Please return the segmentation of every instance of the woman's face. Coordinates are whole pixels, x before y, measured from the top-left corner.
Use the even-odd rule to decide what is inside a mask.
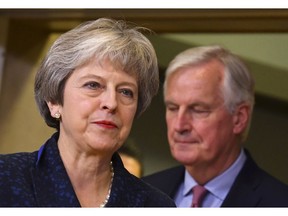
[[[49,105],[52,117],[57,111],[61,114],[60,131],[60,136],[59,140],[63,141],[70,145],[73,144],[77,150],[97,153],[102,151],[113,152],[119,148],[125,140],[129,134],[137,108],[138,96],[138,86],[136,78],[123,71],[115,69],[108,60],[104,62],[100,65],[91,60],[90,62],[81,67],[76,69],[70,76],[65,85],[63,106],[59,105]]]

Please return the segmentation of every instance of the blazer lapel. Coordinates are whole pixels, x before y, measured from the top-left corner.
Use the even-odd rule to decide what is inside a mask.
[[[80,204],[74,191],[73,187],[71,183],[60,156],[56,140],[52,137],[46,144],[42,146],[38,153],[38,159],[35,167],[31,171],[31,175],[34,189],[35,193],[35,197],[40,208],[41,207],[80,207]]]
[[[167,194],[173,199],[177,192],[179,188],[179,186],[183,180],[185,175],[185,167],[183,166],[179,166],[171,170],[171,172],[169,178],[167,175],[166,181],[163,183]]]

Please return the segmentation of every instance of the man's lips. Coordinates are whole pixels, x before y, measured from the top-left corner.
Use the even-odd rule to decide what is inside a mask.
[[[103,120],[104,121],[95,121],[94,124],[96,124],[102,127],[109,128],[118,128],[118,127],[115,123],[111,121],[107,121]]]
[[[176,143],[187,144],[195,144],[199,142],[196,140],[190,140],[178,139],[174,139],[175,144]]]

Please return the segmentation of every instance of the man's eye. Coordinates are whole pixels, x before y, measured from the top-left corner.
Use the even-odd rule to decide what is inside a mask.
[[[207,117],[210,113],[210,111],[205,109],[195,109],[197,110],[194,109],[192,110],[193,116],[200,118],[203,117]]]
[[[208,110],[192,110],[196,113],[204,113],[208,112]]]
[[[169,111],[176,111],[177,109],[177,107],[172,106],[168,106],[165,108]]]

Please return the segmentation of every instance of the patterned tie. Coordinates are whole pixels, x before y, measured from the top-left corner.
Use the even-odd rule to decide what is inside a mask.
[[[201,207],[202,203],[202,201],[204,197],[207,193],[208,191],[205,189],[206,188],[200,185],[197,185],[192,188],[193,194],[192,206],[190,207]]]

